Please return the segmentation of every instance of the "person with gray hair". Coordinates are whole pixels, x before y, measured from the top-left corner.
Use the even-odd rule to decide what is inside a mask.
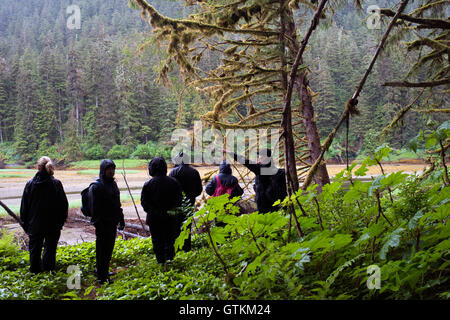
[[[54,165],[49,157],[44,156],[39,159],[37,163],[37,167],[38,171],[32,179],[25,186],[22,198],[20,210],[20,217],[23,223],[23,227],[25,231],[29,236],[30,272],[37,273],[44,271],[54,271],[56,262],[56,250],[62,228],[68,216],[68,201],[62,183],[53,177],[54,173]],[[43,247],[44,251],[41,257]]]

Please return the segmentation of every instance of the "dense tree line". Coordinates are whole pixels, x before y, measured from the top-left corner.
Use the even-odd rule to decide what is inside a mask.
[[[318,94],[314,103],[318,125],[322,139],[326,136],[336,124],[339,116],[344,109],[346,100],[355,89],[376,49],[376,45],[384,31],[387,20],[382,23],[380,29],[369,30],[366,25],[366,15],[364,11],[357,15],[350,5],[338,11],[334,17],[334,22],[332,26],[315,31],[311,41],[311,49],[308,53],[308,59],[311,63],[312,76],[311,81],[311,86]],[[361,95],[359,103],[361,115],[350,121],[349,144],[349,153],[351,158],[363,153],[371,152],[383,142],[387,142],[396,149],[407,148],[408,141],[426,127],[426,123],[431,124],[440,123],[445,116],[411,112],[402,119],[402,123],[385,137],[380,136],[382,129],[389,124],[396,113],[406,105],[412,102],[422,88],[412,89],[404,87],[387,87],[383,86],[387,81],[401,79],[421,56],[411,52],[405,52],[402,41],[396,45],[389,44],[378,60],[367,81]],[[432,95],[423,96],[416,103],[423,108],[427,108],[431,105],[445,105],[442,99],[449,99],[444,96]],[[344,155],[345,143],[345,125],[330,149],[332,155]],[[394,1],[380,1],[376,3],[381,7],[392,7]],[[416,78],[423,79],[425,75],[420,73]],[[398,36],[393,34],[394,39]]]
[[[8,0],[0,2],[0,141],[4,158],[7,152],[18,160],[30,161],[44,154],[69,161],[85,158],[103,157],[112,150],[129,155],[141,144],[152,142],[167,142],[171,132],[177,126],[190,127],[208,108],[209,100],[183,85],[175,72],[168,73],[173,85],[166,88],[157,83],[157,70],[165,53],[158,45],[147,43],[149,27],[123,0],[99,1],[80,0],[75,3],[81,7],[81,30],[71,30],[66,27],[68,15],[66,9],[72,1],[32,0],[26,2]],[[375,48],[381,30],[367,30],[364,14],[358,14],[354,6],[340,8],[328,27],[315,32],[310,41],[310,49],[305,55],[310,68],[311,86],[316,95],[313,102],[318,126],[322,138],[333,128],[349,94],[364,71]],[[351,124],[349,150],[352,157],[362,152],[375,149],[379,142],[379,133],[397,111],[410,102],[413,92],[402,89],[382,88],[384,82],[406,72],[414,55],[405,57],[394,51],[383,56],[370,77],[362,95],[360,104],[364,104],[362,115]],[[430,117],[413,113],[403,118],[403,126],[388,135],[387,141],[397,148],[403,148]],[[159,1],[151,1],[159,11],[171,17],[187,15],[181,1]],[[343,131],[333,145],[331,156],[341,153],[346,146]],[[209,54],[205,68],[216,66],[222,57]],[[143,42],[147,49],[140,50]],[[138,59],[134,56],[141,51]]]
[[[136,12],[130,9],[124,1],[78,1],[81,11],[82,26],[80,30],[66,28],[66,9],[70,1],[28,1],[26,7],[15,1],[2,1],[0,8],[1,32],[0,47],[0,141],[5,148],[12,146],[17,159],[29,161],[43,154],[49,154],[58,159],[75,160],[85,157],[103,157],[116,145],[121,146],[124,153],[131,154],[139,143],[167,141],[174,126],[178,104],[175,91],[158,85],[153,68],[158,63],[159,49],[142,52],[136,60],[135,56],[144,38],[141,34],[149,28],[136,17]],[[166,5],[165,1],[160,1],[162,11]],[[192,118],[188,117],[186,125],[190,125]]]

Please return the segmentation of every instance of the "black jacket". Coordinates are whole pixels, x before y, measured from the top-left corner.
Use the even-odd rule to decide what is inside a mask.
[[[25,231],[29,234],[39,234],[61,230],[68,216],[68,201],[61,182],[49,175],[45,170],[36,174],[25,186],[22,198],[20,212],[20,217],[24,224]]]
[[[149,164],[149,174],[153,177],[144,184],[141,194],[141,204],[147,214],[146,223],[149,224],[151,219],[150,216],[154,215],[158,216],[167,215],[167,211],[181,205],[182,201],[182,189],[180,183],[174,178],[167,176],[167,165],[163,158],[159,157],[153,159]]]
[[[255,182],[254,187],[255,195],[255,199],[259,212],[263,213],[277,210],[272,206],[275,201],[284,199],[287,195],[285,179],[285,170],[277,168],[270,163],[266,164],[258,164],[252,163],[247,159],[234,153],[234,160],[242,164],[255,174]]]
[[[107,159],[101,160],[99,178],[91,186],[89,190],[89,203],[92,214],[91,222],[95,224],[104,222],[113,224],[124,223],[124,218],[123,211],[121,207],[120,196],[120,191],[114,179],[110,179],[105,176],[106,169],[109,167],[115,167],[114,161]]]
[[[220,183],[226,187],[230,187],[236,185],[231,194],[231,197],[241,196],[244,193],[238,182],[237,178],[232,175],[232,170],[229,164],[224,162],[220,164],[220,168],[218,177],[220,181]],[[216,189],[217,185],[216,180],[216,175],[208,184],[205,189],[206,193],[211,196],[213,195]]]
[[[190,200],[193,205],[196,197],[200,195],[203,189],[202,183],[199,172],[195,169],[184,163],[176,166],[169,174],[169,176],[174,178],[181,184],[182,190],[186,195],[186,197]]]

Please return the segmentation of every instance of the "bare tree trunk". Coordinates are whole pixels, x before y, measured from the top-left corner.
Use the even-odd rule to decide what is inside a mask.
[[[296,168],[295,153],[295,147],[293,138],[292,121],[292,109],[290,104],[285,101],[285,105],[282,116],[282,128],[283,132],[282,134],[284,141],[284,158],[286,174],[286,180],[288,195],[290,195],[298,190],[299,186]],[[286,34],[289,38],[293,31],[295,35],[295,27],[292,31],[292,25],[288,23],[284,4],[285,0],[280,0],[281,37],[280,41],[282,45],[280,54],[281,56],[281,62],[283,71],[282,74],[282,85],[285,90],[287,90],[288,84],[288,78],[286,70],[287,62],[286,63],[285,51],[286,45],[285,40]],[[285,97],[285,99],[291,99],[290,95],[289,97]]]
[[[295,84],[301,103],[301,113],[303,117],[303,124],[305,131],[311,163],[312,165],[320,155],[322,150],[320,140],[319,132],[318,132],[314,117],[314,109],[312,103],[312,98],[310,93],[307,88],[308,88],[309,82],[304,71],[299,71],[295,77]],[[296,40],[296,28],[292,11],[289,10],[286,25],[286,33],[290,39],[294,39],[290,42],[291,46],[291,50],[297,54],[299,52],[300,48]],[[329,176],[327,171],[326,164],[322,162],[318,169],[318,174],[315,178],[315,182],[319,185],[319,190],[324,185],[330,182]],[[312,25],[309,32],[311,33],[315,29],[315,25],[319,21],[312,21]],[[303,65],[303,58],[301,57],[299,61],[299,65]],[[326,1],[322,1],[321,8],[325,5]],[[314,19],[318,19],[318,15],[317,17]]]
[[[75,109],[75,114],[77,126],[76,129],[76,135],[78,138],[79,134],[80,122],[79,116],[79,112],[78,97],[76,98]]]
[[[297,76],[296,83],[297,90],[301,101],[301,112],[303,116],[303,123],[306,135],[310,157],[311,164],[313,164],[320,155],[322,150],[320,138],[314,116],[314,109],[312,103],[312,98],[310,93],[307,88],[308,86],[308,81],[304,72],[302,72]],[[329,177],[325,162],[319,165],[317,174],[314,178],[320,189],[324,185],[330,183]]]
[[[382,38],[372,59],[370,64],[352,97],[346,104],[345,109],[335,127],[325,140],[322,150],[319,157],[315,161],[309,170],[302,187],[305,190],[311,182],[312,179],[322,165],[322,161],[324,153],[328,150],[332,143],[337,131],[346,119],[351,115],[355,114],[359,114],[359,112],[356,108],[357,103],[358,103],[357,99],[376,61],[379,54],[384,46],[384,44],[398,17],[405,8],[409,0],[403,0],[400,5],[395,15],[389,24]]]
[[[61,104],[61,98],[58,104],[58,127],[60,139],[60,142],[63,143],[63,131],[62,127],[63,121],[62,117]]]

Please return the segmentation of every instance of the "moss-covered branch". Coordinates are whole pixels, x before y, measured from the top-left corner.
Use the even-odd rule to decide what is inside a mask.
[[[406,14],[400,14],[399,19],[410,22],[414,23],[419,24],[425,27],[430,28],[450,29],[450,21],[441,19],[423,18],[414,17]],[[392,17],[395,15],[395,12],[391,10],[386,8],[382,8],[380,11],[380,14],[385,16]]]
[[[207,32],[224,33],[226,32],[236,34],[247,34],[259,36],[269,36],[278,35],[278,33],[274,31],[270,30],[244,29],[228,28],[212,24],[202,23],[197,21],[185,19],[173,19],[162,15],[151,5],[145,0],[134,0],[142,9],[150,15],[151,23],[153,27],[158,28],[169,26],[175,29],[186,28]]]
[[[395,82],[387,82],[383,84],[383,86],[398,87],[410,87],[408,88],[417,87],[434,87],[442,85],[445,85],[450,83],[450,78],[444,78],[446,79],[442,79],[434,81],[420,82],[414,83],[405,81]]]

